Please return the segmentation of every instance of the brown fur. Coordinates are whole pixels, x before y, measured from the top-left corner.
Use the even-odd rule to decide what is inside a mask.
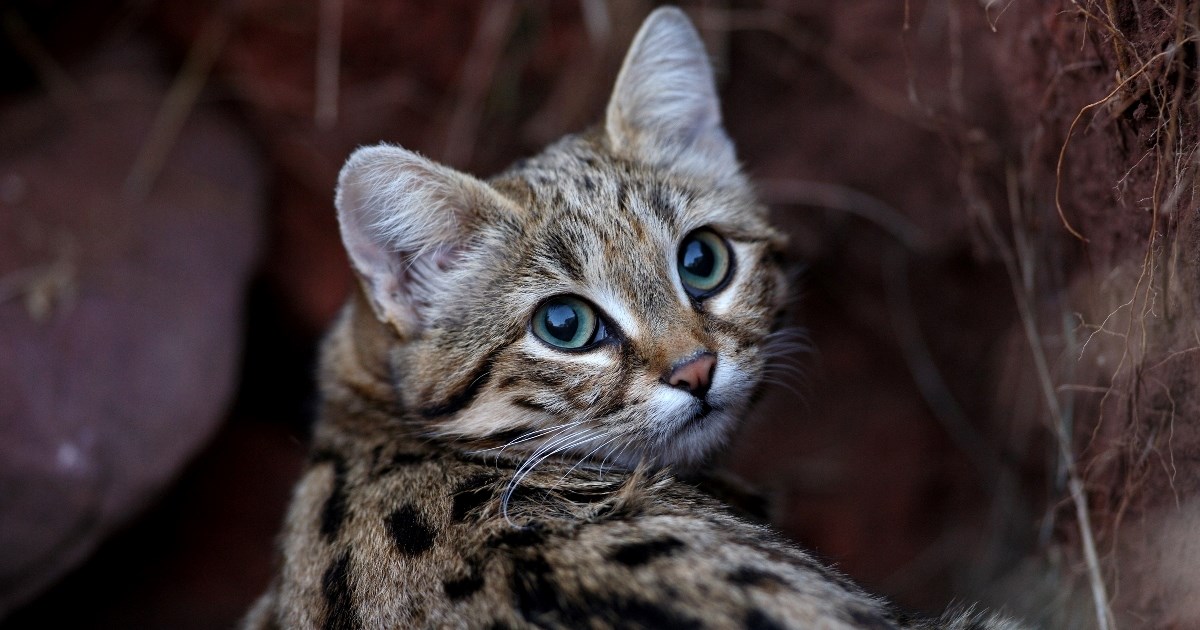
[[[605,128],[567,138],[485,183],[391,146],[359,150],[344,169],[337,202],[344,236],[362,285],[324,342],[320,376],[322,404],[310,466],[297,486],[282,537],[282,566],[274,583],[246,619],[246,628],[541,627],[584,628],[628,627],[1005,628],[1005,622],[966,613],[931,622],[908,619],[768,528],[737,513],[695,481],[679,477],[722,445],[761,380],[785,286],[777,260],[782,243],[742,177],[720,125],[708,67],[692,27],[676,9],[656,11],[639,35],[616,87]],[[535,337],[530,322],[540,303],[562,294],[591,302],[614,336],[582,351],[562,351]],[[675,266],[679,244],[699,227],[717,233],[734,254],[728,283],[708,297],[686,294]],[[710,390],[684,393],[668,383],[671,370],[699,352],[715,357]],[[641,85],[658,73],[665,86],[683,86],[665,102]]]

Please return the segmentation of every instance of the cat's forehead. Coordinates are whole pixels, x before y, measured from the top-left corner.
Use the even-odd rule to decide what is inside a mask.
[[[663,245],[661,238],[675,240],[687,232],[702,226],[722,226],[735,235],[753,239],[770,238],[775,234],[766,223],[749,186],[741,181],[719,183],[674,174],[668,167],[658,167],[614,156],[607,149],[602,139],[587,134],[565,138],[534,157],[519,161],[496,179],[502,188],[520,190],[518,203],[529,215],[530,236],[554,239],[570,236],[582,237],[590,234],[626,245]]]

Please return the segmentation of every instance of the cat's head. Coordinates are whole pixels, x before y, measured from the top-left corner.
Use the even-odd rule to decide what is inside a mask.
[[[722,123],[710,65],[699,37],[683,13],[670,7],[652,13],[633,42],[615,86],[603,125],[583,135],[568,137],[485,183],[398,147],[383,145],[356,150],[342,170],[336,202],[344,241],[375,316],[396,333],[389,357],[405,419],[428,435],[540,455],[553,454],[630,465],[644,459],[658,465],[694,463],[725,441],[761,379],[765,360],[763,346],[786,291],[777,258],[783,237],[770,227],[741,171]]]

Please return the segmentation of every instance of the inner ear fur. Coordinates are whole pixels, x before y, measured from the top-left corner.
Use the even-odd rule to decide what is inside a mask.
[[[510,202],[484,182],[395,145],[380,145],[357,149],[340,172],[335,203],[344,244],[375,315],[405,337],[418,334],[427,323],[427,311],[433,297],[442,290],[473,234],[496,212],[512,211]]]
[[[610,143],[616,153],[694,176],[721,179],[739,176],[739,168],[732,144],[724,130],[712,69],[704,46],[692,23],[682,11],[674,7],[661,7],[648,16],[631,45],[619,74],[606,111],[605,129]]]

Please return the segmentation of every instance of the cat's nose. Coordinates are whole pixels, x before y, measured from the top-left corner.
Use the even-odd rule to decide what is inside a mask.
[[[663,378],[664,382],[670,386],[690,392],[694,396],[703,400],[709,389],[717,360],[715,355],[710,352],[701,352],[701,353],[680,361],[673,366],[669,374]]]

